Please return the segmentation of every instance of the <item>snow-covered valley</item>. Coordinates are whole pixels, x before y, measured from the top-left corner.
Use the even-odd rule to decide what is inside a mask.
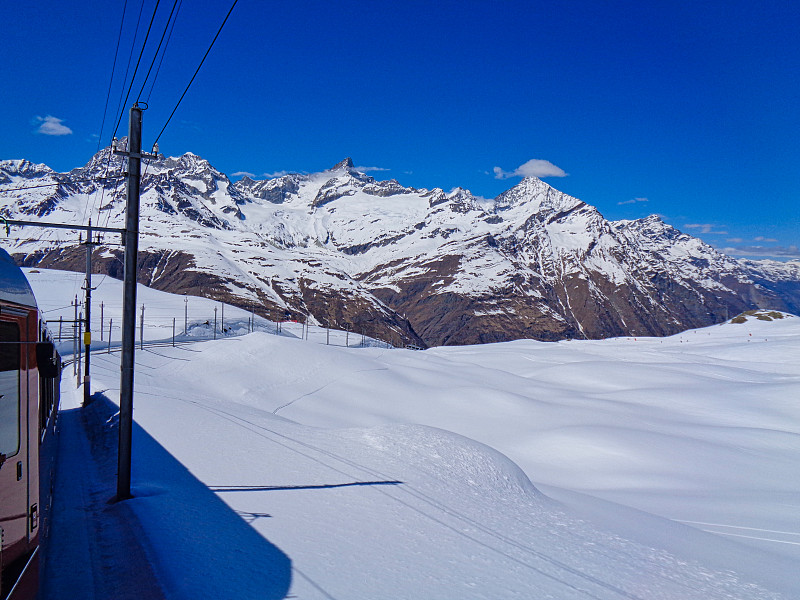
[[[547,342],[529,341],[416,351],[370,347],[344,347],[345,332],[335,333],[327,346],[325,330],[312,327],[306,341],[300,324],[285,323],[279,336],[271,323],[252,334],[137,350],[133,499],[124,503],[157,586],[169,598],[474,598],[635,599],[800,598],[800,405],[800,317],[782,316],[768,321],[752,317],[667,337]],[[92,388],[103,395],[85,409],[68,366],[62,386],[65,434],[80,412],[96,447],[114,433],[120,357],[97,340],[92,362]],[[47,319],[72,318],[68,304],[82,280],[82,274],[26,270]],[[139,287],[140,301],[147,306],[146,339],[170,339],[173,317],[181,327],[185,298]],[[74,578],[74,555],[49,558],[54,578],[72,577],[84,597],[102,597],[103,569],[119,567],[112,553],[93,554],[95,574]],[[106,277],[94,293],[109,318],[119,319],[121,283]],[[191,297],[190,328],[199,338],[217,303]],[[248,312],[226,306],[226,320],[233,332],[245,333]],[[60,487],[84,468],[79,464],[59,473]],[[82,516],[92,530],[91,518],[112,518],[102,511]]]

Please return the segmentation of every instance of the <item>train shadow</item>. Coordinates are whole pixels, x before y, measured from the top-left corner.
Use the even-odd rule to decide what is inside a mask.
[[[192,598],[281,599],[287,595],[291,582],[292,566],[289,557],[262,536],[191,473],[147,432],[134,422],[133,430],[132,499],[112,504],[117,508],[127,512],[138,531],[137,541],[141,544],[165,596],[171,598]],[[118,406],[102,394],[95,394],[90,404],[80,410],[95,461],[100,462],[105,476],[110,478],[112,488],[116,486],[118,430]]]

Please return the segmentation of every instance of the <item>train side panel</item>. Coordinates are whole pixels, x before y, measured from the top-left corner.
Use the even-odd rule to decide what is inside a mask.
[[[55,463],[57,410],[59,404],[60,360],[40,316],[32,290],[24,274],[4,250],[0,248],[0,600],[35,600],[39,586],[40,542],[44,542],[44,531],[49,523],[49,510],[52,497],[53,470]]]
[[[31,598],[30,589],[35,594],[38,577],[35,551],[39,540],[39,446],[38,375],[35,365],[35,349],[39,331],[37,310],[1,303],[0,308],[0,462],[0,534],[2,538],[2,577],[0,598],[13,591],[11,598]]]

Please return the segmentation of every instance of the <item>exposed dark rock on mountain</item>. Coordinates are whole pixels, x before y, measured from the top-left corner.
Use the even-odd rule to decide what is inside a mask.
[[[397,344],[432,345],[494,342],[522,338],[553,340],[576,337],[596,338],[623,335],[664,335],[721,321],[747,309],[768,308],[800,313],[800,261],[787,262],[735,260],[653,216],[635,221],[608,222],[593,206],[560,192],[536,178],[527,178],[490,202],[459,188],[452,191],[408,189],[394,180],[379,181],[355,169],[350,158],[319,174],[289,174],[262,182],[246,177],[235,183],[198,156],[189,153],[177,159],[161,156],[146,167],[142,183],[140,281],[157,289],[212,297],[245,307],[272,318],[290,317],[365,333]],[[122,171],[122,161],[104,149],[85,166],[64,174],[24,161],[0,161],[0,186],[7,189],[47,183],[54,186],[3,194],[0,212],[5,217],[79,223],[90,213],[103,224],[121,228],[124,221],[124,179],[97,180]],[[29,228],[17,230],[8,248],[21,264],[81,271],[85,263],[84,249],[78,246],[77,234]],[[115,236],[106,236],[94,253],[96,271],[122,277],[122,251]]]

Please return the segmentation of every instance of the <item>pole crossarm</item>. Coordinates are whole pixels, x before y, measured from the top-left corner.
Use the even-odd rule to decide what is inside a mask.
[[[8,225],[27,226],[35,226],[47,228],[53,228],[74,230],[87,231],[97,231],[113,233],[125,234],[126,229],[122,228],[117,228],[79,225],[55,223],[37,221],[15,220],[6,219],[2,220]]]
[[[158,153],[134,152],[129,152],[125,151],[113,150],[113,154],[122,156],[130,158],[147,159],[158,159]]]

